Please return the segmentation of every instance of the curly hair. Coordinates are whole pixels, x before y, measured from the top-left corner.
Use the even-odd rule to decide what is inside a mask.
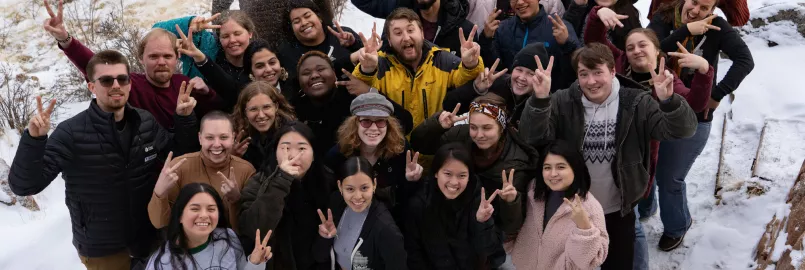
[[[260,94],[267,95],[274,103],[277,108],[276,116],[273,124],[273,128],[280,128],[286,123],[296,120],[294,109],[284,97],[276,88],[265,81],[255,81],[250,83],[241,91],[236,104],[233,110],[232,117],[235,122],[236,132],[243,130],[248,130],[253,133],[257,131],[250,125],[246,115],[246,104],[254,97]]]
[[[388,122],[386,135],[377,147],[377,153],[379,158],[384,159],[389,159],[403,152],[405,148],[405,138],[402,127],[399,122],[395,117],[390,116],[385,118]],[[358,134],[360,120],[358,116],[351,116],[344,121],[337,131],[339,150],[344,156],[350,156],[360,149],[362,142]]]

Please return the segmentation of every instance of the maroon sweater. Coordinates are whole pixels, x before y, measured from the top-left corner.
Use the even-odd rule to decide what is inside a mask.
[[[179,91],[182,81],[189,81],[190,78],[181,74],[174,74],[171,79],[170,86],[166,88],[157,87],[148,82],[145,74],[137,73],[130,73],[131,81],[131,89],[128,102],[132,106],[143,109],[151,113],[160,125],[172,132],[174,126],[173,116],[175,113]],[[72,38],[70,45],[66,49],[59,46],[74,65],[83,73],[86,79],[86,68],[90,59],[95,53],[78,41],[76,38]],[[190,94],[198,101],[195,111],[200,118],[206,112],[219,107],[220,103],[215,91],[211,90],[207,95],[201,95],[197,93]]]
[[[694,112],[703,112],[710,99],[712,88],[714,73],[714,68],[711,66],[706,74],[695,73],[691,83],[692,88],[688,88],[676,74],[674,74],[673,91],[685,99]],[[625,76],[629,65],[626,53],[618,48],[607,39],[607,30],[604,25],[600,20],[597,13],[601,7],[597,6],[588,14],[587,27],[584,32],[583,40],[587,43],[598,42],[607,45],[610,49],[615,59],[616,68],[616,72]],[[652,140],[650,144],[650,149],[649,188],[646,192],[646,196],[650,192],[655,174],[660,141]],[[656,99],[656,93],[652,90],[652,94]]]

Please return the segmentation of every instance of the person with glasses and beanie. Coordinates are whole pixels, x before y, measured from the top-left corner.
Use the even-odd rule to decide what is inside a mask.
[[[53,99],[47,109],[42,108],[41,98],[38,98],[38,110],[22,135],[9,174],[9,186],[16,195],[27,196],[41,193],[60,173],[66,188],[65,202],[70,213],[74,245],[83,264],[89,269],[129,270],[132,264],[143,263],[157,246],[157,232],[149,220],[147,207],[165,159],[172,150],[177,156],[185,153],[197,143],[197,121],[192,111],[197,101],[189,95],[190,89],[183,83],[174,108],[177,134],[171,134],[158,124],[154,116],[147,111],[129,106],[127,102],[133,86],[130,82],[128,60],[118,51],[105,50],[95,54],[87,63],[88,89],[97,97],[90,102],[89,108],[60,123],[49,137],[50,117],[55,104]]]

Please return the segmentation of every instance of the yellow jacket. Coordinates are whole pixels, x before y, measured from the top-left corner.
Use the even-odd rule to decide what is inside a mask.
[[[446,50],[441,49],[431,44],[426,42],[423,49],[424,59],[414,73],[393,55],[379,52],[378,66],[374,74],[364,74],[360,69],[360,65],[356,66],[353,73],[356,77],[375,88],[395,102],[403,106],[412,115],[414,128],[430,116],[443,110],[442,103],[448,91],[474,80],[479,73],[483,71],[484,65],[479,56],[479,64],[473,69],[466,69],[461,62],[461,58]]]

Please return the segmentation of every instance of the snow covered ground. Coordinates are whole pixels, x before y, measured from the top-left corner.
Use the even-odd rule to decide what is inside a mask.
[[[778,22],[758,30],[746,38],[754,56],[756,67],[736,92],[736,100],[732,103],[725,101],[716,113],[708,143],[703,153],[695,163],[687,179],[689,204],[694,223],[681,248],[668,253],[657,250],[656,244],[662,232],[662,225],[658,214],[644,223],[648,236],[652,269],[753,269],[753,250],[766,224],[775,213],[786,213],[790,207],[783,202],[805,156],[805,125],[793,121],[805,121],[805,95],[800,94],[801,63],[805,63],[805,40],[796,34],[796,25]],[[64,181],[58,178],[36,198],[42,210],[38,212],[31,212],[19,206],[7,207],[0,204],[0,263],[0,269],[83,269],[71,242],[70,218],[64,203]],[[155,20],[183,16],[189,10],[203,10],[208,7],[207,1],[161,1],[127,0],[123,2],[139,7],[134,14]],[[722,121],[731,110],[732,118],[728,120],[725,147],[725,180],[729,185],[720,205],[716,205],[713,193],[721,143]],[[749,5],[755,16],[772,13],[783,8],[802,9],[804,0],[750,0]],[[774,181],[752,179],[750,168],[757,149],[760,133],[765,121],[771,119],[782,120],[771,124],[768,129],[773,131],[764,142],[764,148],[773,158],[764,159],[758,168],[758,175]],[[372,22],[382,24],[383,20],[371,18],[349,5],[342,17],[341,23],[363,33],[371,32]],[[10,164],[20,137],[13,131],[8,129],[5,136],[0,137],[0,157]],[[51,42],[39,25],[46,15],[45,10],[39,10],[36,18],[26,18],[23,22],[37,41]],[[67,105],[62,111],[67,117],[86,108],[87,102]],[[747,186],[762,186],[766,192],[760,196],[749,197],[746,193]],[[2,51],[0,61],[10,61],[19,51]],[[20,0],[0,0],[0,9],[7,10]],[[730,60],[722,60],[718,76],[723,76],[730,64]],[[70,64],[63,57],[55,62],[41,62],[60,67]],[[40,72],[43,77],[53,77],[62,67]],[[781,45],[770,49],[760,37],[774,40]],[[650,1],[637,2],[638,8],[645,14]],[[24,53],[30,53],[31,47],[22,47]],[[58,56],[58,52],[46,55]]]

